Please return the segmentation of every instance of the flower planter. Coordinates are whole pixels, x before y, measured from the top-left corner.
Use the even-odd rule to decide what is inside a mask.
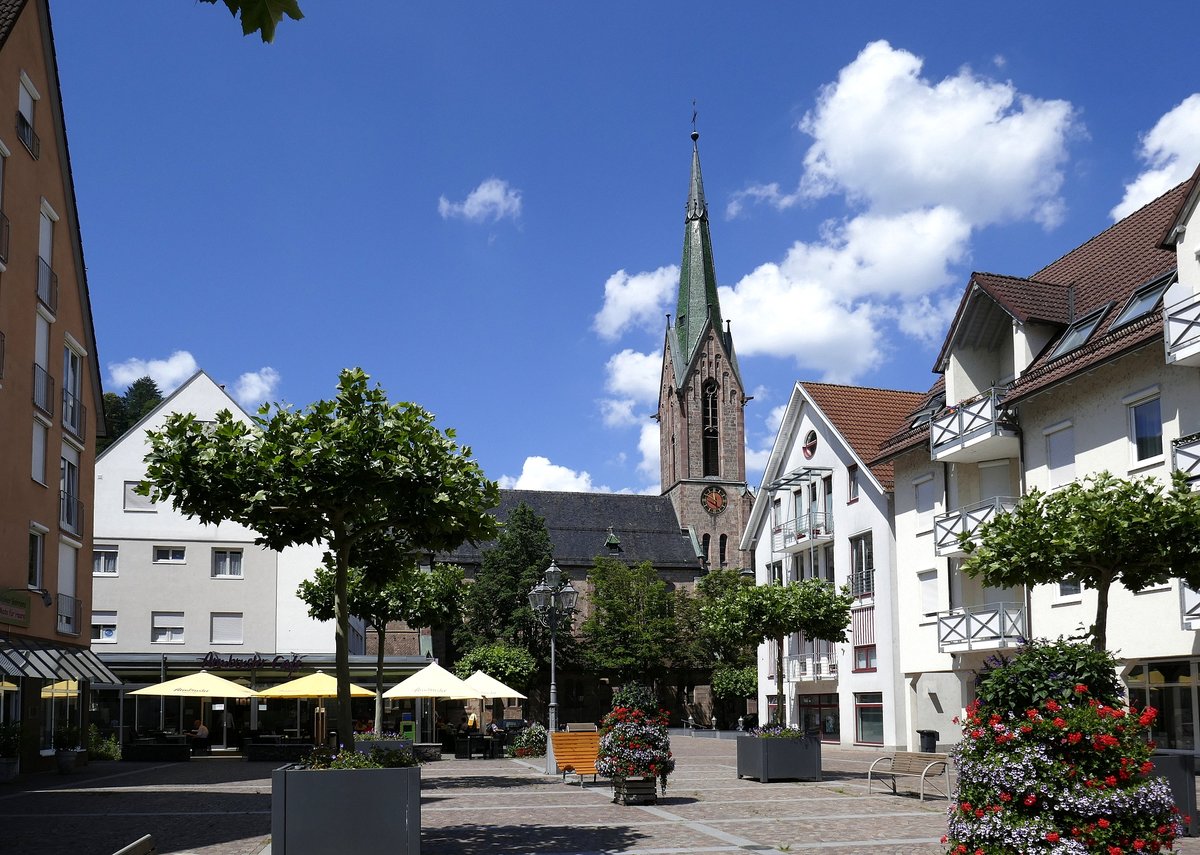
[[[619,804],[628,805],[657,804],[657,779],[653,777],[640,777],[638,778],[614,778],[612,782],[614,794],[613,801]]]
[[[386,750],[398,750],[407,749],[411,750],[413,747],[412,741],[407,739],[366,739],[356,738],[354,743],[356,751],[369,754],[374,748],[378,748]]]
[[[55,756],[57,771],[61,774],[68,774],[74,770],[77,765],[86,765],[86,752],[74,749],[56,749]]]
[[[787,738],[763,738],[751,736],[744,736],[737,739],[737,776],[757,778],[762,783],[780,779],[821,780],[821,741],[815,737]]]
[[[400,855],[420,855],[420,767],[343,770],[312,770],[289,766],[272,771],[271,847],[273,855],[325,855],[332,852],[381,853]]]
[[[17,776],[19,771],[19,759],[15,757],[0,758],[0,782],[5,782],[14,780]]]

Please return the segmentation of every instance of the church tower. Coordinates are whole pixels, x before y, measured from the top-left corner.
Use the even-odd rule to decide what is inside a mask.
[[[692,534],[700,559],[707,568],[750,568],[752,554],[740,552],[738,545],[749,518],[753,498],[746,482],[744,406],[747,402],[729,327],[721,317],[706,202],[703,190],[697,142],[699,133],[692,131],[693,149],[676,317],[668,319],[663,356],[659,401],[661,489],[670,497],[682,529]]]

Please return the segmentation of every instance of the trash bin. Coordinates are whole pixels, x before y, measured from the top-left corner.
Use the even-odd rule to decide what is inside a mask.
[[[1197,808],[1195,778],[1195,757],[1191,751],[1161,749],[1155,751],[1150,758],[1155,767],[1150,774],[1156,774],[1166,779],[1176,805],[1183,816],[1189,817],[1184,826],[1184,836],[1196,837],[1200,820],[1197,814]]]
[[[936,752],[937,741],[940,737],[939,732],[934,730],[917,730],[920,742],[920,751],[926,753],[932,753]]]

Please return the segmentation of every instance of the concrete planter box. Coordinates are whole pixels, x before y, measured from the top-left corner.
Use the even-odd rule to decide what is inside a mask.
[[[367,740],[356,738],[354,743],[356,751],[369,754],[374,748],[389,750],[413,749],[411,740],[403,739],[389,739]]]
[[[787,738],[764,738],[745,736],[737,738],[737,777],[755,777],[762,783],[780,779],[821,780],[821,742],[817,737]]]
[[[618,804],[629,805],[657,804],[657,779],[652,777],[640,777],[638,778],[614,778],[612,782],[614,794],[613,801]]]
[[[420,855],[420,767],[347,770],[310,770],[289,766],[272,771],[271,847],[273,855],[326,855],[331,852],[384,853],[392,855]]]

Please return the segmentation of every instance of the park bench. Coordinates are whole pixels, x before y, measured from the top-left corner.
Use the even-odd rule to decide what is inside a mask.
[[[868,794],[870,794],[873,777],[885,779],[891,788],[893,794],[897,794],[896,779],[900,777],[914,777],[920,779],[920,799],[924,800],[925,785],[928,780],[933,791],[949,798],[947,773],[948,763],[948,755],[933,753],[898,751],[891,755],[880,758],[873,762],[868,771]],[[943,789],[938,789],[931,779],[943,778]]]
[[[555,762],[558,772],[562,773],[564,782],[568,773],[578,775],[581,788],[583,784],[583,775],[592,774],[594,783],[598,773],[596,767],[599,749],[599,733],[594,732],[555,732],[550,734],[553,746]]]
[[[114,855],[154,855],[158,852],[152,835],[147,834],[130,844],[117,851]]]
[[[565,728],[567,732],[594,732],[598,731],[598,726],[593,722],[570,722],[566,724]]]

